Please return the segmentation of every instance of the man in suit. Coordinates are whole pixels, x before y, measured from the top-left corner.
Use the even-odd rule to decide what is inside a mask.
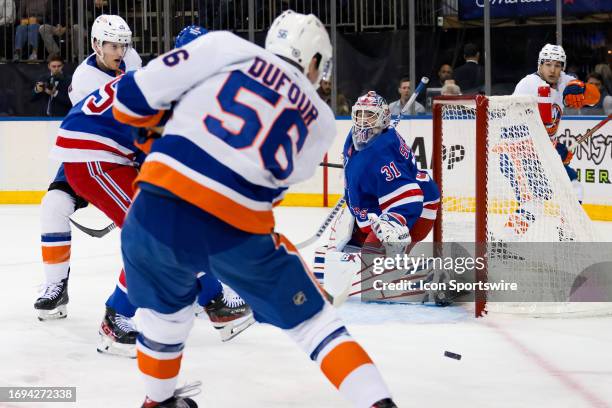
[[[466,61],[465,64],[457,68],[454,73],[454,77],[457,84],[462,89],[464,94],[476,93],[480,91],[484,83],[484,71],[483,67],[479,65],[480,54],[476,45],[469,43],[464,46],[464,57]]]

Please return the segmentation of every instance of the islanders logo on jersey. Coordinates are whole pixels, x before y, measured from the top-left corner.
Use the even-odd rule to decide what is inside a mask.
[[[552,105],[552,122],[549,124],[545,124],[546,129],[550,138],[554,139],[558,129],[561,118],[563,113],[561,108],[558,104],[554,103]]]

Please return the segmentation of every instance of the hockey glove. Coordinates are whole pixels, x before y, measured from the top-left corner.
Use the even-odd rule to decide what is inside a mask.
[[[379,216],[373,213],[369,213],[368,218],[371,222],[372,231],[385,247],[387,256],[393,256],[397,254],[404,254],[411,241],[409,230],[405,223],[404,217],[396,213],[384,213]]]
[[[586,89],[584,82],[579,80],[571,80],[566,86],[563,92],[564,104],[569,107],[577,109],[581,108],[584,104],[584,93]]]
[[[586,84],[579,80],[572,80],[567,85],[563,93],[565,105],[576,109],[584,107],[586,105],[594,105],[598,103],[601,95],[597,87],[592,84]]]
[[[163,127],[154,127],[150,128],[132,128],[132,136],[134,141],[134,145],[139,149],[146,154],[150,153],[151,148],[154,140],[160,138],[163,131]]]

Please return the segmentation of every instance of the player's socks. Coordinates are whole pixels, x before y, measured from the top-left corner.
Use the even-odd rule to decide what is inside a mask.
[[[119,314],[126,317],[131,318],[133,317],[137,308],[131,304],[128,298],[125,277],[125,273],[122,268],[120,276],[114,291],[111,295],[106,302],[106,306],[115,310]]]
[[[184,343],[193,324],[194,314],[191,306],[170,314],[164,314],[148,309],[141,309],[139,313],[141,332],[137,338],[137,350],[138,366],[144,380],[145,390],[150,406],[155,407],[152,402],[164,402],[176,396],[175,391],[183,353]]]
[[[369,407],[386,399],[390,399],[391,395],[378,370],[366,352],[352,337],[348,332],[341,321],[337,318],[332,307],[326,303],[322,311],[294,328],[286,331],[309,355],[311,359],[318,363],[323,373],[328,379],[354,406]]]
[[[45,278],[47,283],[58,282],[68,277],[69,263],[71,251],[71,232],[70,230],[61,232],[43,232],[41,235],[41,249],[44,266]]]

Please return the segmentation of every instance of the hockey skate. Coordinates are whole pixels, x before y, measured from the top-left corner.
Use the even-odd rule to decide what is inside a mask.
[[[200,388],[201,384],[200,380],[193,383],[176,389],[173,396],[170,398],[161,402],[156,402],[151,400],[147,397],[141,408],[198,408],[197,404],[193,399],[189,398],[199,394],[201,392]]]
[[[68,277],[58,282],[47,283],[41,296],[35,302],[34,307],[38,312],[38,318],[40,321],[60,319],[67,317],[67,305],[69,300],[67,288],[68,286]]]
[[[214,328],[218,330],[223,342],[229,341],[253,324],[255,322],[251,308],[244,302],[245,301],[226,287],[224,291],[203,308],[199,307],[196,311],[196,316],[201,316],[205,311]]]
[[[372,407],[373,408],[397,408],[397,406],[390,398],[386,398],[375,403]]]
[[[116,313],[112,308],[107,307],[105,315],[99,331],[101,339],[97,348],[97,352],[110,354],[132,358],[136,358],[136,338],[138,334],[132,323],[132,319]]]

